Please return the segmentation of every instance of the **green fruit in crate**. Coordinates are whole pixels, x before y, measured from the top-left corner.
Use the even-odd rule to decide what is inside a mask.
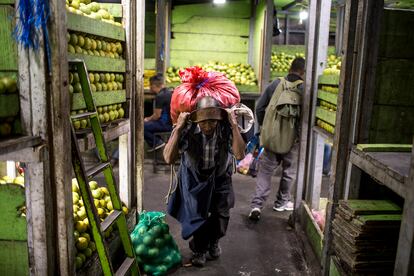
[[[105,119],[105,122],[108,122],[110,118],[108,113],[104,113],[103,115]]]
[[[82,54],[87,55],[88,55],[88,51],[84,49],[82,49]]]
[[[110,121],[113,121],[115,119],[115,115],[113,111],[110,111],[109,113],[109,117]]]
[[[115,75],[116,74],[112,73],[110,75],[110,80],[111,82],[115,81]]]
[[[76,269],[80,269],[82,267],[83,263],[82,258],[78,256],[76,256],[75,261],[75,263]]]
[[[68,52],[74,54],[76,53],[76,51],[74,47],[75,46],[73,46],[69,44],[68,47]]]
[[[77,204],[78,203],[80,198],[79,199],[79,194],[76,192],[72,192],[72,194],[73,204]]]
[[[107,83],[111,81],[111,74],[109,73],[105,73],[105,82]]]
[[[86,127],[88,123],[86,119],[84,119],[80,121],[80,127],[81,129],[86,128]]]
[[[118,119],[119,117],[119,112],[116,110],[113,111],[114,113],[115,118],[113,119]]]
[[[83,263],[86,261],[86,256],[82,253],[78,252],[77,255],[77,257],[81,258]]]
[[[87,239],[88,245],[91,239],[89,234],[85,232],[81,234],[80,233],[80,237],[83,237]]]
[[[77,121],[75,121],[74,120],[73,125],[76,130],[80,129],[81,125],[81,123],[78,119]]]
[[[87,239],[83,237],[79,237],[78,241],[76,243],[76,248],[79,250],[83,250],[87,248],[88,244],[88,243]]]
[[[108,91],[108,87],[106,83],[101,83],[102,89],[102,91]]]
[[[73,83],[79,83],[80,81],[80,79],[78,73],[74,72],[76,73],[72,73],[73,79]]]
[[[102,113],[102,107],[101,106],[97,108],[99,114]]]
[[[99,75],[99,79],[101,83],[104,82],[105,78],[105,74],[104,73],[100,73]]]
[[[73,34],[70,34],[69,44],[73,46],[76,46],[78,43],[78,36],[76,34],[72,33]]]
[[[93,198],[97,199],[101,198],[102,194],[100,190],[101,189],[94,189],[96,190],[92,190],[92,194]]]
[[[74,86],[74,92],[77,93],[82,93],[82,87],[80,83],[76,83]]]
[[[97,89],[95,85],[96,84],[90,84],[91,90],[93,93],[97,91]]]
[[[100,81],[100,77],[99,73],[94,73],[93,76],[94,74],[94,79],[95,83],[98,83]]]
[[[101,49],[104,51],[106,51],[107,47],[107,42],[103,40],[101,42]]]
[[[93,50],[93,55],[96,56],[100,56],[100,54],[98,50]]]
[[[99,56],[104,57],[106,56],[106,54],[103,50],[99,50]]]
[[[96,91],[102,91],[102,85],[100,83],[96,83]]]
[[[83,50],[80,46],[76,45],[78,46],[75,46],[75,53],[80,54],[84,53],[83,52]]]
[[[119,118],[123,118],[125,114],[124,110],[122,109],[124,108],[120,108],[118,111],[119,115]]]
[[[103,111],[104,113],[108,112],[108,106],[103,106]]]
[[[110,52],[112,48],[110,43],[108,41],[106,44],[106,51],[109,52]]]
[[[99,114],[98,118],[99,116],[99,121],[100,123],[104,123],[105,121],[105,116],[104,118],[103,114]]]
[[[117,84],[118,90],[122,90],[123,89],[122,85],[123,86],[121,82],[118,82]]]
[[[91,39],[91,48],[92,50],[96,50],[97,48],[97,41],[95,39]]]
[[[87,258],[91,257],[93,253],[93,251],[89,248],[85,248],[87,249],[83,250],[83,252]]]
[[[112,82],[113,91],[114,90],[118,90],[118,84],[116,82]]]
[[[94,242],[92,241],[90,241],[88,245],[88,249],[89,247],[93,252],[96,251],[96,246]]]
[[[107,86],[108,91],[111,91],[115,89],[113,89],[113,85],[110,81],[109,83],[108,81]]]
[[[84,48],[88,50],[90,50],[92,47],[92,42],[90,38],[86,37],[85,40]]]
[[[95,83],[95,75],[93,73],[89,73],[88,75],[90,83]]]
[[[82,233],[86,231],[87,229],[87,228],[86,224],[82,221],[76,221],[75,226],[76,231],[78,231],[78,233]]]
[[[98,183],[95,181],[89,181],[89,183],[88,183],[91,190],[94,190],[98,188]]]
[[[101,50],[102,48],[102,41],[101,40],[97,40],[96,43],[96,50]]]
[[[1,82],[3,87],[3,91],[7,93],[15,93],[17,90],[17,81],[15,79],[8,77],[4,77],[0,79],[0,83]]]

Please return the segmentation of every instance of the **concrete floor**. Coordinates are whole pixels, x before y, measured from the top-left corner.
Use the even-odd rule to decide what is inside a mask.
[[[170,226],[171,232],[181,251],[184,266],[173,271],[168,275],[209,275],[214,276],[237,275],[245,276],[290,275],[315,275],[315,264],[310,264],[314,259],[312,253],[295,232],[287,223],[290,212],[276,212],[272,210],[272,206],[277,187],[277,177],[273,178],[274,187],[272,189],[271,195],[262,212],[261,221],[254,223],[248,219],[250,199],[255,189],[255,179],[237,173],[233,178],[233,183],[236,199],[236,206],[232,209],[230,222],[226,236],[221,240],[222,254],[219,260],[207,262],[206,266],[202,268],[188,267],[191,252],[188,247],[188,241],[183,240],[180,233],[181,229],[179,224],[171,217],[167,216],[167,221]],[[144,208],[148,211],[165,211],[166,207],[164,198],[167,193],[169,184],[169,173],[160,172],[155,175],[152,171],[151,160],[146,160],[144,175],[145,186],[144,191]]]

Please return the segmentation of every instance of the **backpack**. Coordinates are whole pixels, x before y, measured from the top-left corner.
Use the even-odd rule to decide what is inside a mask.
[[[301,79],[291,83],[284,78],[280,78],[280,82],[277,86],[266,109],[263,124],[261,130],[260,140],[263,147],[272,152],[280,154],[284,154],[289,152],[298,136],[298,132],[300,117],[301,95],[301,90],[297,87],[304,82]]]

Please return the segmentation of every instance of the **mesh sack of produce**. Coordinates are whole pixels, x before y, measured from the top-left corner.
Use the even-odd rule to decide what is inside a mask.
[[[176,87],[172,95],[171,104],[171,117],[173,124],[175,124],[181,112],[190,112],[194,110],[199,99],[205,96],[210,96],[214,98],[225,108],[233,106],[235,104],[240,102],[240,95],[234,83],[226,77],[223,73],[213,72],[206,72],[201,68],[196,66],[187,68],[179,73],[182,83],[182,84]]]
[[[144,212],[140,214],[139,222],[130,235],[138,263],[145,273],[152,275],[165,275],[169,269],[181,263],[181,256],[178,248],[173,238],[169,232],[169,227],[164,220],[165,214],[161,212]]]

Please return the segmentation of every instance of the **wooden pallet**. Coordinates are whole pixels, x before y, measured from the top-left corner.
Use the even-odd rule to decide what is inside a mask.
[[[119,90],[115,91],[111,91],[97,92],[92,93],[96,106],[103,106],[126,102],[126,90]],[[85,109],[86,107],[82,93],[75,93],[71,95],[71,109],[74,110]]]

